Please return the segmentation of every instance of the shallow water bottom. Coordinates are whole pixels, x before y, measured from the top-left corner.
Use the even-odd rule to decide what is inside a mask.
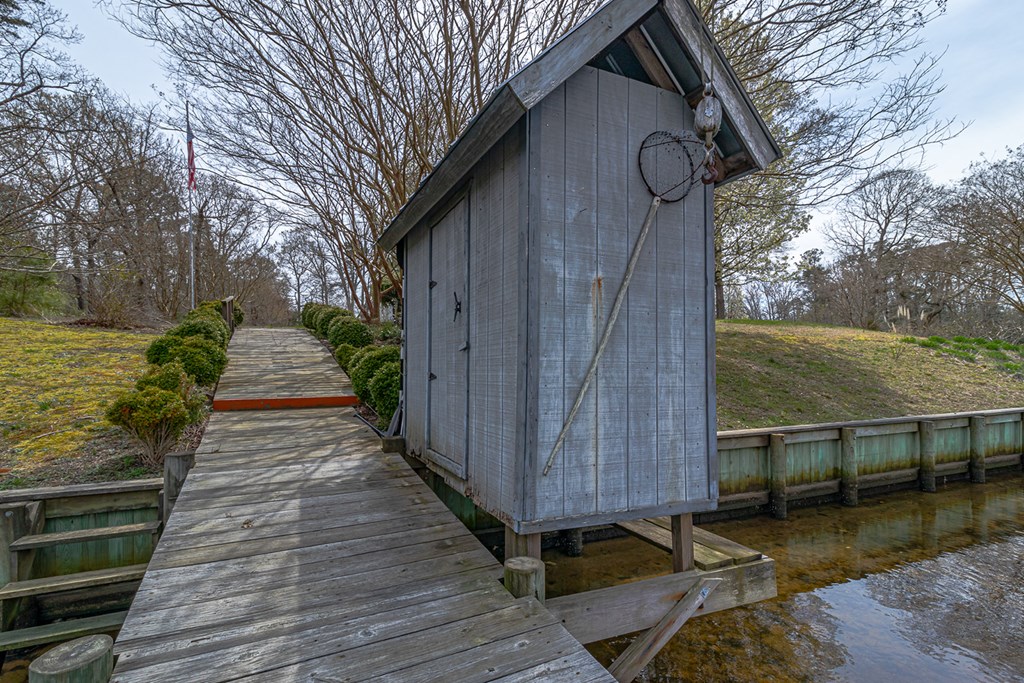
[[[706,681],[1024,681],[1024,646],[1020,645],[1024,616],[1024,476],[1012,474],[994,478],[986,485],[950,484],[934,495],[910,491],[863,500],[858,507],[825,506],[792,511],[787,522],[764,517],[706,525],[709,530],[764,552],[777,561],[779,598],[758,604],[692,619],[646,669],[638,680],[655,682]],[[582,558],[567,558],[556,553],[547,554],[549,595],[570,593],[670,571],[668,555],[630,537],[587,545]],[[588,646],[606,665],[633,640],[628,636]]]

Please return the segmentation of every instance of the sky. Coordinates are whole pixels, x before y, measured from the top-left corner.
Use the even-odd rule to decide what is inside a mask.
[[[946,90],[936,100],[936,117],[969,123],[969,127],[957,138],[927,151],[921,168],[937,183],[947,183],[961,177],[971,161],[977,161],[983,153],[989,158],[1001,157],[1007,148],[1024,145],[1024,125],[1020,122],[1024,108],[1024,73],[1020,68],[1024,51],[1024,0],[948,0],[946,13],[929,24],[923,32],[924,48],[931,53],[944,53],[939,63]],[[163,73],[159,48],[131,35],[89,0],[51,0],[51,4],[64,11],[83,36],[81,43],[68,47],[69,54],[114,91],[137,102],[157,100],[157,91],[170,92]],[[791,247],[794,253],[825,245],[819,229],[828,219],[827,213],[815,217],[813,231],[795,240]]]

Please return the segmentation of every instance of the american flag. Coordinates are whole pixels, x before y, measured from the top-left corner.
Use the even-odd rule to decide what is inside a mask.
[[[194,150],[193,143],[194,138],[190,124],[189,113],[189,106],[186,102],[186,132],[187,154],[187,163],[188,169],[187,188],[190,190],[196,190],[196,171]]]

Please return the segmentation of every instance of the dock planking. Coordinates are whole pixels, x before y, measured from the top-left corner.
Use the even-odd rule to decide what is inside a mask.
[[[334,360],[319,341],[303,331],[287,328],[277,329],[243,328],[236,331],[230,343],[230,366],[219,381],[213,407],[217,411],[350,406],[358,403],[347,377],[339,371]]]
[[[532,598],[516,599],[499,584],[502,568],[398,455],[381,453],[377,437],[346,408],[215,412],[114,648],[119,660],[111,680],[121,683],[160,681],[443,681],[614,680],[549,611]],[[218,391],[229,390],[231,395],[303,397],[305,387],[345,386],[344,377],[324,348],[301,330],[252,330],[238,329],[229,349],[230,364]],[[334,377],[310,384],[308,368]],[[274,345],[279,345],[285,360],[278,361]],[[290,385],[288,367],[297,369]]]

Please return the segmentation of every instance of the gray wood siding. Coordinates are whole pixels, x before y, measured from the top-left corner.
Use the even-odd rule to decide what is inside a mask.
[[[517,125],[474,168],[471,181],[470,260],[470,289],[474,298],[469,333],[469,478],[471,495],[481,507],[497,514],[513,505],[515,475],[517,369],[519,332],[518,319],[519,297],[519,191],[522,148],[522,125]]]
[[[708,255],[704,221],[710,194],[698,185],[683,202],[662,205],[641,256],[625,304],[598,373],[548,477],[540,473],[578,391],[624,273],[625,265],[652,199],[636,166],[639,145],[650,132],[690,127],[692,114],[679,95],[587,67],[556,89],[530,112],[531,222],[538,272],[530,281],[539,290],[530,332],[536,335],[536,382],[531,399],[537,402],[533,453],[535,502],[524,511],[526,521],[578,517],[706,500],[713,495],[708,466],[709,430],[707,364],[708,342]]]
[[[429,306],[429,230],[422,227],[410,233],[405,242],[405,265],[404,274],[406,280],[404,310],[404,366],[405,428],[406,448],[411,453],[422,456],[426,449],[427,365],[429,332],[428,328]]]

